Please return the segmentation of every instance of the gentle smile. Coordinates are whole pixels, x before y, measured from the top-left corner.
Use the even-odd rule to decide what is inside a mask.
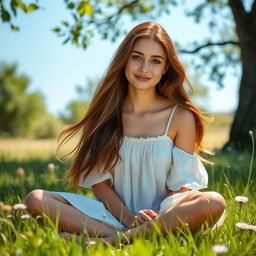
[[[135,75],[136,78],[140,81],[144,81],[145,82],[151,79],[151,78],[148,77]]]

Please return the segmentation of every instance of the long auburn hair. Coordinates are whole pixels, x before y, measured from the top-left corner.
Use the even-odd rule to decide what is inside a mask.
[[[80,176],[83,172],[84,180],[92,171],[96,171],[100,175],[111,171],[116,165],[120,158],[119,152],[123,139],[123,133],[122,114],[123,106],[128,90],[128,83],[125,74],[125,66],[130,56],[133,47],[136,41],[141,38],[147,38],[152,39],[160,43],[166,53],[168,69],[156,87],[156,92],[160,95],[171,100],[180,106],[191,111],[194,115],[196,123],[196,152],[203,151],[202,140],[204,133],[204,124],[205,118],[197,107],[192,103],[183,86],[184,82],[192,88],[187,78],[183,67],[176,54],[174,46],[169,36],[162,26],[153,22],[145,22],[133,28],[127,35],[113,56],[111,63],[105,75],[97,87],[87,112],[82,120],[78,123],[62,131],[58,139],[58,144],[57,153],[60,147],[81,130],[82,132],[79,142],[69,154],[74,154],[74,160],[70,169],[64,179],[71,179],[71,186],[76,186],[79,182]]]

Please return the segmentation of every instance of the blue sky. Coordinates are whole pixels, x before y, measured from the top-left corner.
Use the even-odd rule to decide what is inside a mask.
[[[68,102],[78,97],[75,90],[75,85],[84,85],[87,78],[101,77],[107,67],[114,52],[124,37],[120,38],[114,43],[96,38],[92,39],[92,43],[87,50],[83,50],[68,44],[62,45],[63,38],[59,38],[50,30],[59,24],[61,20],[69,20],[69,13],[65,8],[62,0],[56,0],[54,1],[40,1],[45,10],[40,10],[31,14],[25,15],[20,12],[17,19],[14,23],[20,26],[21,31],[15,32],[10,31],[9,26],[5,24],[1,24],[0,29],[0,60],[10,64],[16,62],[18,65],[18,73],[23,73],[30,77],[31,81],[30,91],[40,90],[45,97],[45,101],[48,109],[51,113],[56,114],[64,109]],[[181,8],[175,8],[169,16],[164,15],[155,21],[161,24],[167,30],[173,41],[176,41],[183,45],[188,43],[207,34],[208,30],[205,24],[195,25],[191,19],[185,17]],[[228,75],[225,81],[225,89],[218,90],[216,85],[208,80],[208,77],[202,74],[200,82],[206,85],[210,88],[208,99],[204,102],[209,112],[227,112],[234,111],[237,106],[237,91],[240,78]],[[126,29],[129,30],[139,23],[146,20],[142,20],[135,22],[126,24]],[[191,57],[182,55],[181,58],[189,63]]]

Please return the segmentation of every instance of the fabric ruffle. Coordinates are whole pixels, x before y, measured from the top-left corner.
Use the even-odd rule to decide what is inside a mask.
[[[168,174],[166,182],[168,189],[175,191],[179,190],[182,186],[193,190],[199,190],[207,187],[208,181],[208,176],[207,172],[205,168],[196,154],[190,154],[179,148],[175,146],[173,148],[173,163],[170,169],[170,173]]]
[[[79,185],[81,187],[88,188],[86,189],[91,189],[91,185],[92,186],[101,182],[105,180],[110,179],[110,184],[112,187],[113,183],[113,177],[111,173],[109,173],[109,172],[102,175],[101,176],[99,175],[95,172],[91,172],[86,178],[85,181],[83,175],[80,176]]]

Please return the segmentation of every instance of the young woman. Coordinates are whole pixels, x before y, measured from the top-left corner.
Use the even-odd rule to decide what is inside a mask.
[[[71,179],[71,184],[91,189],[96,199],[92,199],[85,196],[71,193],[36,190],[29,193],[26,199],[27,210],[36,216],[46,212],[54,222],[59,214],[59,227],[61,231],[79,234],[84,228],[90,237],[97,237],[112,243],[115,241],[115,230],[121,230],[123,235],[131,241],[140,231],[151,232],[153,223],[157,222],[162,233],[173,232],[184,223],[188,224],[191,229],[195,229],[206,221],[211,227],[219,220],[225,209],[225,200],[218,192],[200,192],[199,190],[207,187],[208,178],[207,173],[199,158],[198,153],[203,150],[202,141],[204,130],[204,119],[198,108],[190,100],[183,87],[184,82],[188,83],[184,69],[178,59],[173,45],[166,31],[158,24],[151,22],[146,22],[135,27],[125,38],[115,54],[106,75],[98,86],[84,119],[61,134],[66,136],[60,145],[82,129],[82,134],[79,142],[74,150],[75,154],[73,164],[66,178]]]

